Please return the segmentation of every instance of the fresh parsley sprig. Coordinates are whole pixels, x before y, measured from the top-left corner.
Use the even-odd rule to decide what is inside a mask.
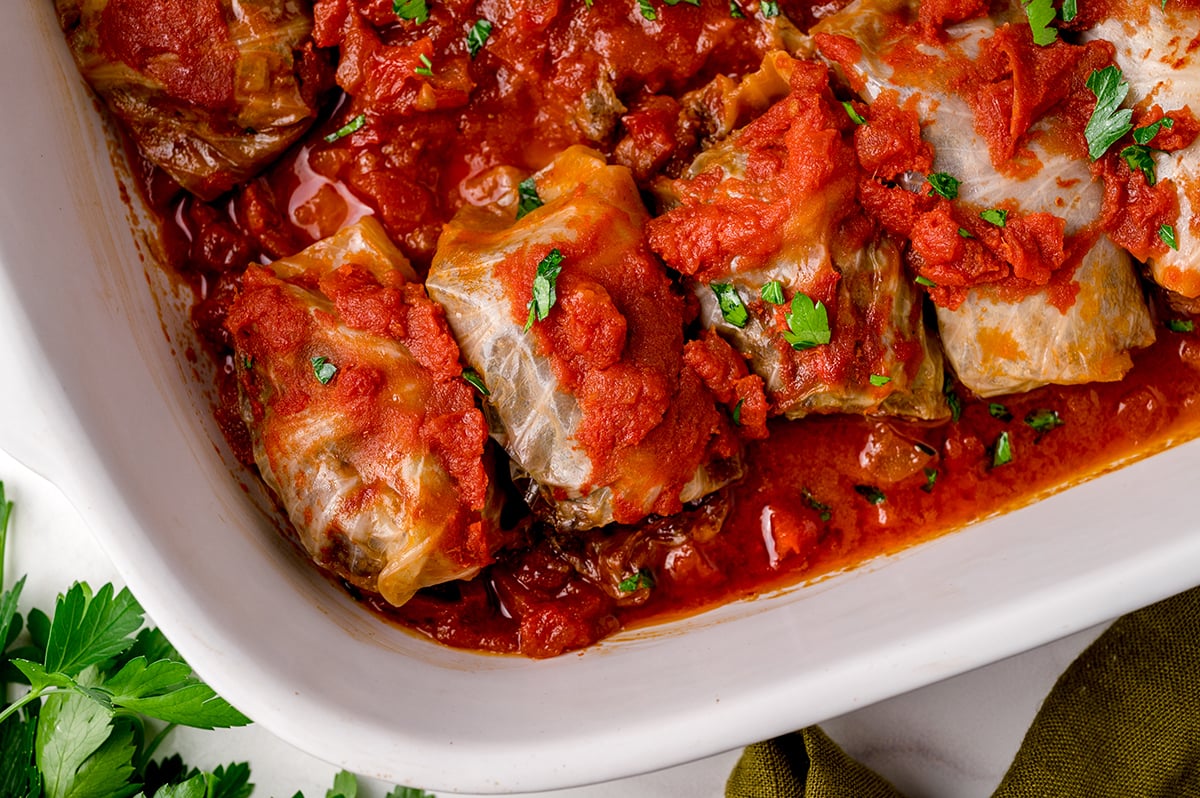
[[[248,763],[233,763],[205,772],[186,766],[177,754],[156,761],[151,757],[176,724],[207,729],[245,725],[251,721],[199,680],[160,630],[144,625],[144,613],[130,592],[107,584],[94,592],[86,583],[76,583],[57,598],[52,616],[34,608],[23,617],[17,607],[27,578],[23,577],[0,595],[0,797],[24,798],[249,798],[254,791]],[[12,507],[0,480],[0,589]],[[357,778],[343,770],[325,798],[357,798]],[[434,798],[431,794],[410,787],[396,787],[386,798]],[[7,681],[27,681],[30,690],[7,704]],[[166,724],[152,735],[150,718]]]
[[[1095,95],[1097,103],[1085,128],[1085,135],[1091,160],[1096,161],[1115,143],[1132,130],[1132,110],[1120,107],[1130,89],[1118,67],[1110,65],[1101,70],[1094,70],[1086,80],[1086,85]]]

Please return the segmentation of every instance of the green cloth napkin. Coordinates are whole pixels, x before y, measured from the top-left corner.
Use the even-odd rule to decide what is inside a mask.
[[[1200,798],[1200,587],[1120,618],[1070,665],[1044,702],[993,798]],[[893,785],[849,757],[816,726],[747,747],[726,785],[726,798],[905,798]]]

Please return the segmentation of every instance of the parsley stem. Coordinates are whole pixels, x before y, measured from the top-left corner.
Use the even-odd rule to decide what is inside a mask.
[[[3,481],[0,481],[0,594],[4,591],[4,573],[8,525],[14,504],[6,499]],[[1,647],[5,641],[0,641]]]
[[[10,704],[0,712],[0,724],[2,724],[19,709],[25,705],[39,699],[45,695],[51,694],[57,692],[68,692],[61,688],[49,687],[43,690],[32,689],[23,696]]]
[[[176,728],[178,724],[174,723],[168,723],[146,744],[141,755],[141,771],[148,764],[157,749],[165,739],[168,734]]]

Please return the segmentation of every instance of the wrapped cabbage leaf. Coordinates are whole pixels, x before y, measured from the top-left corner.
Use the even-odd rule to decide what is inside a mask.
[[[254,175],[303,134],[315,120],[319,86],[333,75],[310,41],[311,19],[303,4],[286,0],[155,0],[54,0],[69,45],[83,76],[126,128],[142,155],[167,173],[184,188],[202,198],[211,199]]]
[[[1107,64],[1112,52],[1104,47],[1079,47],[1059,41],[1045,48],[1033,47],[1027,22],[1003,26],[986,17],[960,22],[932,35],[922,34],[927,8],[909,0],[858,0],[812,29],[820,52],[841,71],[847,83],[872,107],[916,114],[924,140],[933,146],[932,165],[923,173],[883,175],[898,185],[885,190],[878,179],[860,186],[860,195],[892,191],[891,208],[901,201],[895,193],[936,198],[940,206],[923,212],[923,230],[903,229],[912,242],[909,259],[935,299],[943,349],[960,380],[981,397],[1024,391],[1049,383],[1069,384],[1120,379],[1132,365],[1130,351],[1153,343],[1153,328],[1131,260],[1096,231],[1104,192],[1090,175],[1081,131],[1071,131],[1053,113],[1087,91],[1080,84],[1089,64]],[[1049,48],[1075,48],[1052,54]]]
[[[494,436],[511,455],[517,474],[531,478],[531,503],[562,528],[581,529],[672,513],[739,476],[737,444],[728,421],[684,357],[684,304],[660,263],[646,249],[641,239],[647,215],[628,168],[607,165],[602,155],[584,147],[570,147],[531,179],[497,192],[505,201],[461,210],[443,231],[427,281],[428,293],[443,306],[467,363],[481,375],[487,389]]]
[[[1126,101],[1137,109],[1134,125],[1157,131],[1143,144],[1123,141],[1111,148],[1117,171],[1106,172],[1106,186],[1125,200],[1107,226],[1119,243],[1148,265],[1154,281],[1188,301],[1200,297],[1200,145],[1195,116],[1200,110],[1200,7],[1185,3],[1166,6],[1123,1],[1104,4],[1106,18],[1082,34],[1085,40],[1104,40],[1116,45],[1116,59],[1129,88]],[[1148,173],[1122,163],[1127,159],[1137,165],[1139,155],[1151,161]],[[1140,209],[1143,213],[1127,213],[1129,206]],[[1170,127],[1160,120],[1171,117]]]
[[[235,343],[242,416],[251,435],[255,460],[262,476],[287,511],[305,549],[316,562],[357,587],[378,594],[395,606],[403,603],[421,587],[472,576],[489,561],[499,541],[499,504],[488,477],[487,427],[469,384],[463,380],[458,351],[440,308],[427,297],[410,266],[371,217],[266,268],[250,265],[226,323]]]
[[[852,120],[830,92],[827,67],[775,53],[720,107],[715,119],[739,118],[778,99],[756,118],[698,156],[682,179],[659,183],[658,194],[667,211],[648,225],[651,245],[669,266],[693,278],[704,327],[717,331],[748,359],[752,370],[764,380],[773,413],[795,418],[811,413],[855,412],[933,419],[946,416],[941,355],[925,335],[920,294],[906,278],[898,247],[865,217],[855,198],[858,169],[851,137]]]

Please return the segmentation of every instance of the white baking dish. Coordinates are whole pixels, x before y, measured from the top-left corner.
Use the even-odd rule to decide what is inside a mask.
[[[296,746],[357,772],[422,787],[480,792],[535,790],[597,781],[680,763],[803,726],[1048,641],[1200,582],[1200,533],[1192,486],[1200,468],[1200,444],[1185,445],[1025,509],[802,589],[729,606],[689,620],[624,634],[586,652],[540,662],[451,651],[384,625],[328,584],[278,539],[251,478],[233,469],[210,415],[202,383],[188,362],[185,305],[152,260],[152,247],[134,233],[111,166],[109,138],[60,37],[49,0],[15,3],[0,33],[0,93],[8,118],[0,130],[0,299],[3,363],[0,380],[0,445],[59,483],[82,511],[136,595],[201,674],[247,714]]]

